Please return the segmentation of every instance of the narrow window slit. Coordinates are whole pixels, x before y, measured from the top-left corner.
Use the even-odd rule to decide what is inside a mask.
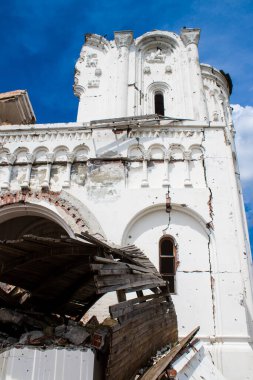
[[[164,116],[164,97],[162,93],[158,92],[156,93],[155,94],[155,114],[161,115]]]
[[[160,240],[159,248],[159,266],[160,272],[164,280],[168,281],[169,283],[169,289],[171,293],[175,293],[175,278],[176,274],[175,259],[175,245],[173,240],[169,237],[165,237]]]

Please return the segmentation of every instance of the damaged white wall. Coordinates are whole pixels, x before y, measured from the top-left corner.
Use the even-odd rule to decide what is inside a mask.
[[[131,32],[117,32],[113,42],[96,35],[88,35],[77,63],[74,88],[80,99],[77,123],[16,126],[0,126],[0,161],[1,204],[0,223],[10,207],[19,205],[19,215],[29,214],[29,207],[35,207],[31,213],[40,216],[40,210],[49,209],[50,218],[62,219],[74,233],[86,228],[104,235],[106,239],[118,244],[137,244],[158,267],[159,239],[166,234],[174,237],[177,246],[176,292],[173,296],[179,323],[179,335],[184,336],[197,325],[201,327],[199,335],[211,352],[213,360],[226,378],[237,379],[253,379],[252,324],[252,265],[243,206],[237,176],[237,165],[229,103],[229,84],[222,73],[207,65],[199,65],[197,49],[199,30],[183,29],[181,36],[169,32],[153,31],[133,40]],[[165,115],[179,120],[144,118],[144,114],[154,114],[154,93],[160,90],[164,95]],[[168,214],[165,210],[165,200],[169,185],[172,208]],[[114,117],[142,116],[141,120],[115,120]],[[106,121],[89,122],[103,118],[112,118]],[[27,202],[26,207],[19,204],[20,200]]]
[[[94,353],[89,348],[85,351],[61,349],[53,349],[43,350],[28,348],[18,349],[14,348],[0,354],[0,378],[6,380],[39,380],[43,379],[66,380],[72,379],[79,380],[95,380],[94,371]]]

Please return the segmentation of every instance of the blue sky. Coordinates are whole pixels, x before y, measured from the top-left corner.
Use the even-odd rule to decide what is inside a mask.
[[[202,29],[199,50],[201,62],[210,64],[231,74],[234,86],[230,104],[238,104],[235,113],[239,157],[241,164],[242,180],[250,233],[253,241],[253,172],[251,165],[253,158],[251,151],[253,144],[253,107],[253,66],[253,0],[213,0],[205,1],[195,0],[191,1],[153,0],[127,1],[103,0],[99,1],[81,0],[2,0],[0,8],[1,29],[0,92],[18,89],[27,89],[39,123],[76,121],[78,102],[72,91],[74,67],[84,40],[84,33],[97,33],[112,39],[114,30],[133,30],[135,37],[153,29],[159,29],[179,32],[182,27],[198,27]]]

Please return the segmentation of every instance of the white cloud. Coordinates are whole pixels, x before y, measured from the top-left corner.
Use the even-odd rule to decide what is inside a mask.
[[[249,106],[243,107],[238,104],[232,105],[233,109],[233,118],[236,131],[236,138],[235,138],[237,149],[241,178],[243,182],[253,180],[253,107]]]

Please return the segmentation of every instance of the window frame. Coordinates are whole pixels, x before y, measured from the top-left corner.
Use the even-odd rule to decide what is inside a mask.
[[[165,99],[164,92],[160,90],[156,90],[155,92],[154,90],[154,113],[162,116],[165,116]],[[163,113],[160,113],[156,112],[156,96],[158,95],[162,96],[162,103],[163,109]]]
[[[172,236],[168,235],[164,235],[166,236],[161,237],[159,241],[159,271],[162,276],[164,280],[169,282],[169,289],[171,294],[175,294],[177,293],[176,284],[176,276],[177,264],[176,260],[177,256],[177,246],[175,240]],[[167,272],[169,273],[162,272],[161,258],[166,258],[169,260],[173,260],[173,273]],[[172,244],[173,255],[170,256],[166,255],[162,255],[162,243],[165,241],[170,241]],[[168,278],[173,278],[173,284],[170,284]]]

